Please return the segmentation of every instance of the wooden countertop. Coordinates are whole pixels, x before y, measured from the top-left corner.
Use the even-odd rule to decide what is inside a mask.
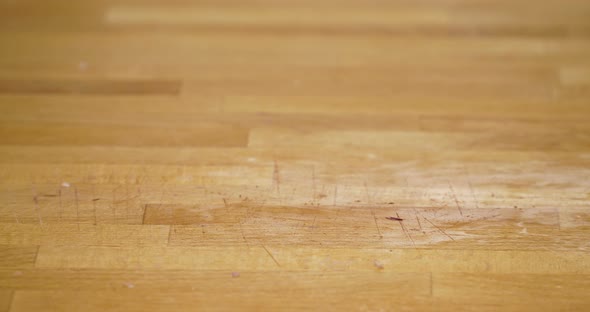
[[[18,1],[0,0],[0,311],[279,311],[283,310],[358,311],[590,311],[590,2],[585,0],[513,1],[504,0],[334,1],[222,0],[218,1],[158,0]]]

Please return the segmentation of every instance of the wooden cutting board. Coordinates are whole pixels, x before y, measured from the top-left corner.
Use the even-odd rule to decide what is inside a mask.
[[[164,0],[0,1],[0,311],[279,311],[284,310],[357,311],[590,311],[590,17],[590,2],[581,0],[517,1],[500,0],[342,1],[214,1]]]

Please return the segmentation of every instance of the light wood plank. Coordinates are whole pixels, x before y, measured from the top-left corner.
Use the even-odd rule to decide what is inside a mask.
[[[214,124],[186,127],[150,127],[139,125],[95,124],[23,122],[4,122],[0,127],[0,144],[7,145],[26,145],[49,146],[61,145],[88,146],[158,146],[162,147],[171,146],[206,146],[235,147],[246,146],[248,138],[248,130],[230,125]]]
[[[25,268],[34,266],[36,259],[38,247],[34,246],[28,247],[17,247],[4,245],[0,245],[0,267],[4,268],[7,267]]]
[[[456,302],[466,302],[475,301],[485,304],[497,304],[501,299],[504,303],[521,301],[528,302],[535,302],[539,304],[546,304],[546,310],[568,310],[568,306],[578,304],[587,305],[587,299],[585,295],[590,288],[590,283],[587,275],[539,274],[541,275],[517,274],[506,275],[502,274],[458,274],[434,273],[433,278],[433,297],[446,299]],[[532,284],[537,287],[527,287]]]
[[[123,94],[134,95],[179,95],[181,87],[181,82],[177,81],[128,81],[100,80],[15,80],[9,80],[5,79],[0,81],[0,94],[25,94],[29,95],[40,94],[69,94],[92,95],[119,95]]]
[[[320,277],[311,279],[301,278],[310,275],[297,273],[273,273],[251,274],[245,272],[235,279],[228,271],[223,273],[209,274],[209,279],[217,280],[218,287],[211,288],[205,283],[194,282],[194,289],[177,290],[169,289],[150,295],[149,291],[142,290],[143,286],[138,283],[137,288],[128,286],[118,291],[16,291],[12,311],[58,311],[62,310],[75,311],[91,311],[107,309],[115,311],[140,311],[145,304],[155,311],[206,309],[211,310],[226,310],[236,306],[249,310],[262,308],[288,310],[318,308],[338,308],[353,309],[386,307],[399,302],[398,294],[406,292],[406,300],[428,300],[430,289],[430,275],[417,273],[405,274],[384,274],[380,272],[369,274],[345,274],[341,272],[332,274],[324,274]],[[241,291],[244,287],[255,292],[257,296]],[[349,298],[346,304],[340,300],[341,296]],[[231,294],[226,291],[230,289],[236,289]],[[360,284],[365,289],[359,290]]]
[[[0,289],[0,311],[7,312],[10,310],[14,292],[11,290],[4,289]]]
[[[353,284],[358,277],[368,283],[380,283],[389,280],[393,287],[416,292],[415,295],[428,295],[430,290],[430,273],[372,271],[362,272],[317,272],[285,271],[281,272],[265,271],[261,272],[246,270],[237,271],[219,270],[211,271],[203,270],[199,271],[189,270],[124,270],[108,269],[104,270],[90,269],[47,269],[21,270],[17,275],[11,270],[0,270],[3,287],[9,287],[19,290],[58,290],[72,291],[81,290],[110,291],[114,290],[133,291],[189,292],[194,291],[197,296],[198,292],[222,295],[226,290],[239,295],[244,285],[254,282],[261,292],[279,292],[277,288],[290,288],[292,280],[301,285],[296,288],[310,287],[320,289],[320,285],[347,280]],[[308,277],[308,281],[297,281],[303,277]],[[314,279],[318,284],[312,287]],[[211,279],[217,283],[210,283]]]
[[[502,273],[516,272],[523,273],[585,273],[589,271],[588,256],[585,252],[465,250],[409,249],[326,248],[295,247],[257,242],[239,247],[121,247],[82,247],[60,246],[41,246],[35,267],[45,269],[65,269],[69,268],[88,269],[125,269],[129,270],[156,269],[190,270],[196,268],[200,270],[249,271],[255,270],[274,271],[292,270],[335,271],[375,271],[409,273],[414,272],[431,272]]]
[[[31,245],[58,246],[62,245],[69,246],[73,245],[92,246],[162,246],[167,244],[169,233],[169,226],[154,226],[120,225],[115,226],[107,225],[61,224],[57,225],[47,224],[40,225],[28,224],[0,223],[1,232],[0,239],[0,243],[6,245],[24,246]]]

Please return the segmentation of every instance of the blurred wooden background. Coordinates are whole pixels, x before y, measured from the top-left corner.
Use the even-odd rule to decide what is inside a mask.
[[[396,1],[162,0],[0,0],[0,311],[177,311],[240,310],[463,311],[590,311],[590,3],[586,0],[400,0]]]

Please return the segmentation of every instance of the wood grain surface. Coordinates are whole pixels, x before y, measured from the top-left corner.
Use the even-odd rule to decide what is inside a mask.
[[[590,311],[590,3],[586,0],[394,0],[281,1],[277,0],[92,0],[82,1],[0,0],[0,311],[272,311],[295,310],[340,311]]]

